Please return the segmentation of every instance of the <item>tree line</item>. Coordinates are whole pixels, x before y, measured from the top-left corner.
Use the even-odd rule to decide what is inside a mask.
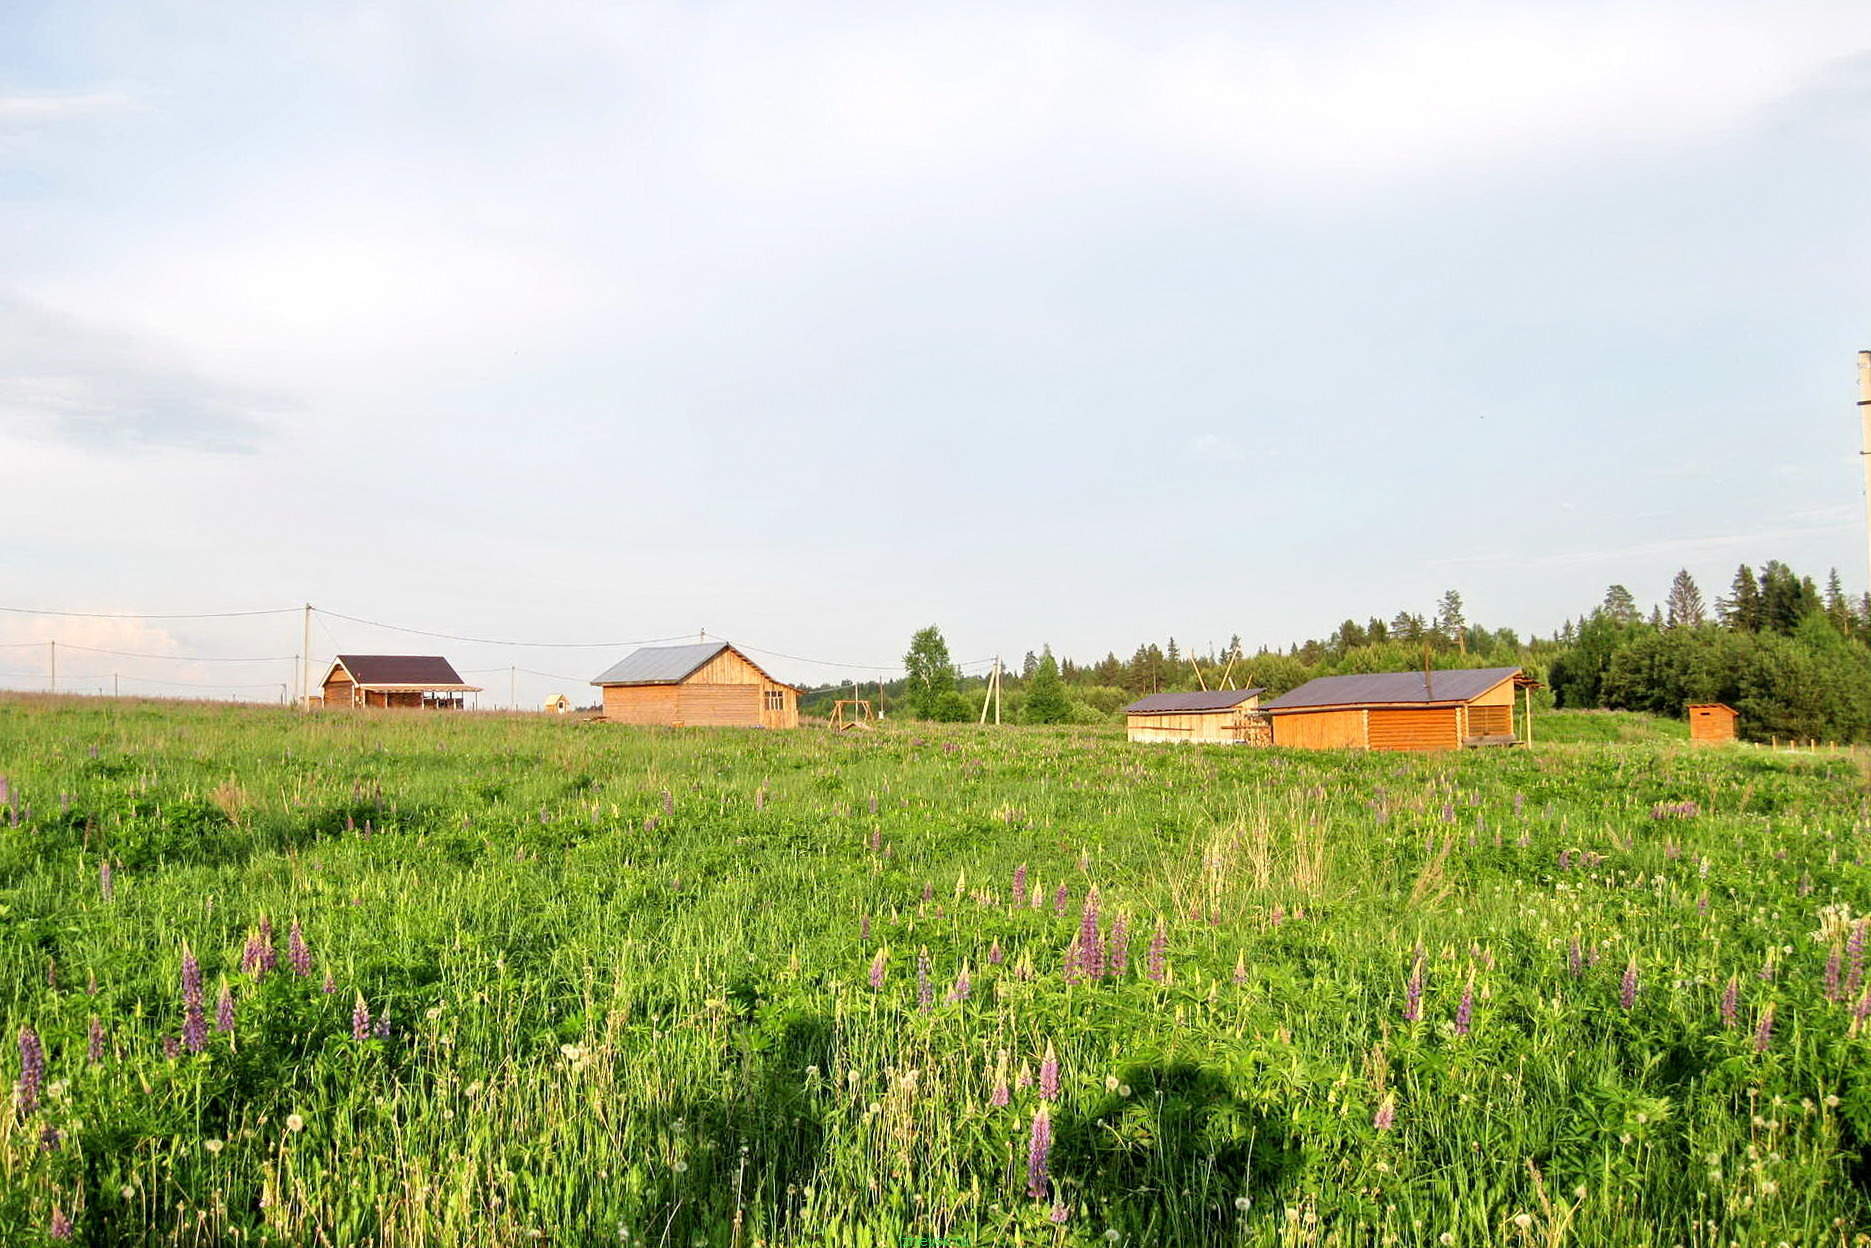
[[[1627,586],[1611,585],[1599,603],[1541,638],[1470,621],[1460,591],[1448,589],[1428,613],[1409,610],[1344,621],[1326,637],[1248,652],[1237,633],[1223,647],[1198,650],[1174,639],[1140,643],[1126,660],[1113,651],[1090,663],[1055,657],[1049,645],[1029,652],[1003,675],[1003,717],[1026,723],[1110,723],[1130,700],[1151,693],[1256,685],[1274,697],[1317,676],[1433,668],[1518,666],[1547,684],[1546,703],[1562,708],[1629,709],[1680,718],[1691,702],[1725,702],[1740,711],[1742,731],[1752,737],[1871,740],[1871,594],[1848,599],[1835,569],[1822,587],[1776,559],[1756,569],[1744,564],[1712,604],[1687,569],[1677,571],[1661,600],[1645,612]],[[905,675],[872,694],[884,710],[936,721],[965,721],[980,716],[985,676],[964,676],[954,665],[940,629],[933,624],[915,633],[905,657]],[[807,695],[805,710],[823,709],[846,686],[825,686]]]

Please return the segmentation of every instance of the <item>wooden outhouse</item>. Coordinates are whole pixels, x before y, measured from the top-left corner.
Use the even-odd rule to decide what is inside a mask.
[[[1270,738],[1267,718],[1259,711],[1260,688],[1236,690],[1151,694],[1125,707],[1128,741],[1139,743],[1269,744]]]
[[[730,643],[717,641],[675,646],[647,647],[636,651],[590,682],[602,689],[603,719],[635,725],[794,728],[798,727],[798,688],[776,680]]]
[[[391,655],[338,655],[322,684],[322,706],[328,708],[373,707],[423,709],[463,709],[466,694],[479,692],[481,688],[465,683],[445,658],[438,656]]]
[[[545,712],[555,714],[568,714],[574,709],[570,698],[563,694],[556,694],[545,699],[542,708]]]
[[[1699,744],[1712,744],[1737,740],[1738,711],[1722,703],[1690,704],[1687,711],[1691,742]]]
[[[1302,748],[1357,748],[1379,750],[1446,750],[1469,746],[1517,744],[1513,719],[1517,691],[1537,686],[1517,668],[1496,668],[1347,675],[1314,679],[1265,705],[1273,721],[1273,744]]]

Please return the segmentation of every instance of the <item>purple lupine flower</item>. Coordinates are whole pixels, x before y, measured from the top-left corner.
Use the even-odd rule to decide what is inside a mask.
[[[352,1020],[352,1032],[354,1040],[363,1041],[370,1037],[371,1019],[365,1000],[359,990],[356,996]]]
[[[1620,1006],[1626,1012],[1630,1012],[1634,1007],[1639,984],[1637,961],[1634,954],[1630,957],[1621,981]]]
[[[1862,918],[1854,926],[1846,942],[1847,973],[1843,993],[1844,998],[1852,996],[1863,981],[1866,963],[1867,928],[1871,928],[1871,918]]]
[[[43,1047],[39,1036],[30,1024],[21,1027],[18,1040],[21,1060],[21,1073],[17,1085],[17,1099],[22,1113],[30,1113],[37,1108],[45,1071]]]
[[[1710,903],[1709,894],[1705,891],[1698,896],[1697,903],[1698,916],[1705,916],[1709,913]]]
[[[1471,972],[1460,1000],[1454,1022],[1454,1034],[1459,1037],[1466,1037],[1471,1029],[1473,1005],[1473,976]]]
[[[1061,916],[1066,913],[1069,901],[1070,893],[1069,886],[1062,882],[1055,891],[1053,902],[1055,914]]]
[[[1584,964],[1584,958],[1578,937],[1574,935],[1570,940],[1568,952],[1567,967],[1569,973],[1574,979],[1578,978],[1583,974]]]
[[[288,958],[295,974],[301,977],[309,976],[312,966],[312,956],[302,930],[300,920],[295,917],[290,928],[288,940]]]
[[[1060,1072],[1059,1063],[1053,1043],[1049,1041],[1040,1067],[1038,1084],[1039,1094],[1044,1100],[1057,1101],[1060,1089]]]
[[[971,981],[968,968],[964,965],[958,973],[957,977],[946,998],[949,1004],[958,1004],[964,1002],[969,998],[971,991]]]
[[[1237,952],[1237,960],[1233,971],[1232,980],[1233,984],[1237,986],[1245,985],[1247,981],[1247,972],[1245,964],[1245,950]]]
[[[332,972],[328,966],[325,973],[321,987],[321,992],[326,995],[335,995],[337,988]]]
[[[1386,1095],[1378,1107],[1373,1117],[1373,1127],[1380,1132],[1390,1130],[1394,1124],[1395,1110],[1395,1099],[1394,1092]]]
[[[860,921],[860,938],[861,942],[868,942],[871,935],[871,917],[867,914],[862,914]]]
[[[1125,975],[1128,965],[1128,948],[1129,934],[1127,913],[1121,910],[1113,918],[1106,946],[1107,973],[1114,977]]]
[[[1028,870],[1027,865],[1023,862],[1013,871],[1011,890],[1011,905],[1020,905],[1027,899],[1028,891],[1027,882]]]
[[[93,1065],[103,1062],[105,1054],[105,1033],[99,1017],[94,1014],[89,1020],[87,1040],[87,1059]]]
[[[918,1008],[927,1009],[932,1002],[933,992],[930,978],[931,960],[926,946],[919,948],[917,962]]]
[[[42,1127],[39,1136],[41,1151],[48,1153],[57,1151],[64,1139],[64,1133],[54,1126],[48,1123]]]
[[[1867,986],[1852,1010],[1854,1032],[1867,1018],[1871,1018],[1871,986]]]
[[[107,903],[114,899],[114,885],[112,868],[108,857],[100,858],[99,871],[100,898]]]
[[[1563,849],[1559,851],[1557,860],[1559,869],[1563,871],[1570,869],[1571,863],[1571,854],[1569,850]]]
[[[1406,983],[1406,993],[1403,1012],[1403,1020],[1407,1023],[1417,1023],[1422,1017],[1422,998],[1424,983],[1424,955],[1419,949],[1413,962],[1410,976]]]
[[[1523,813],[1525,798],[1524,794],[1517,792],[1514,797],[1513,804],[1514,813],[1518,816]]]
[[[1098,890],[1094,884],[1089,891],[1083,906],[1078,942],[1079,950],[1079,966],[1087,979],[1096,980],[1104,975],[1104,954],[1099,921]]]
[[[1721,999],[1720,1012],[1724,1027],[1733,1028],[1739,1025],[1739,975],[1731,975]]]
[[[1080,967],[1081,956],[1079,938],[1075,935],[1066,947],[1061,964],[1062,981],[1069,986],[1082,982]]]
[[[1063,1203],[1055,1202],[1051,1208],[1049,1218],[1054,1225],[1063,1225],[1070,1219],[1070,1208]]]
[[[53,1208],[48,1233],[50,1238],[57,1240],[70,1240],[74,1233],[74,1226],[70,1219],[56,1204]]]
[[[757,812],[763,812],[767,804],[767,788],[763,785],[756,790],[754,805]]]
[[[867,808],[869,815],[874,816],[878,813],[879,805],[877,797],[873,795],[868,798]]]
[[[161,1048],[165,1059],[174,1060],[180,1056],[181,1050],[180,1042],[174,1035],[164,1037]]]
[[[1048,1162],[1052,1141],[1052,1126],[1047,1108],[1042,1105],[1034,1117],[1029,1140],[1028,1161],[1028,1193],[1031,1198],[1037,1200],[1045,1197],[1049,1190]]]
[[[1838,1001],[1841,996],[1841,975],[1842,951],[1839,945],[1835,943],[1824,966],[1822,979],[1824,999],[1828,1001]]]
[[[1765,1052],[1771,1044],[1774,1020],[1775,1004],[1770,1002],[1762,1009],[1753,1037],[1753,1048],[1756,1053]]]
[[[993,965],[999,965],[1004,962],[1005,954],[997,938],[992,943],[986,957],[987,961]]]
[[[1776,976],[1776,948],[1769,946],[1758,976],[1762,982],[1772,982]]]
[[[933,888],[931,884],[925,883],[922,889],[920,900],[925,903],[929,902],[933,896]]]
[[[190,1053],[200,1053],[205,1046],[207,1031],[200,966],[194,954],[185,941],[183,948],[181,975],[181,983],[184,1006],[184,1019],[182,1031],[182,1046]]]
[[[231,988],[223,978],[217,1000],[215,1030],[224,1033],[232,1033],[235,1029],[235,1014],[234,1001]]]
[[[1007,1079],[1008,1056],[1006,1051],[1001,1051],[995,1070],[995,1083],[990,1098],[990,1104],[997,1108],[1004,1107],[1011,1102]]]
[[[380,1013],[373,1022],[372,1027],[373,1035],[379,1039],[387,1039],[391,1033],[391,1024],[386,1010]]]
[[[869,986],[874,990],[878,990],[882,988],[885,979],[886,955],[884,948],[879,947],[875,953],[870,965],[868,975]]]
[[[1151,980],[1161,982],[1165,976],[1167,933],[1165,921],[1160,916],[1149,947],[1146,973]]]

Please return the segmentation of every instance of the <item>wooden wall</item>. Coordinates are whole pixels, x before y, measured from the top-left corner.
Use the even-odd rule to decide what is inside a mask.
[[[1712,743],[1736,740],[1737,714],[1722,706],[1696,705],[1688,708],[1688,718],[1691,740],[1700,743]]]
[[[1504,705],[1472,705],[1467,707],[1465,737],[1500,735],[1513,735],[1514,707],[1510,704]]]
[[[1397,751],[1458,749],[1461,744],[1459,707],[1372,709],[1369,713],[1369,745],[1371,749]]]
[[[353,706],[353,682],[341,672],[334,672],[323,686],[323,703],[324,707],[347,708]]]
[[[1329,710],[1280,712],[1273,715],[1273,742],[1276,746],[1300,748],[1363,748],[1366,744],[1366,712],[1358,709],[1327,709]]]
[[[1127,733],[1129,741],[1137,743],[1234,743],[1237,738],[1231,727],[1236,718],[1236,712],[1230,710],[1221,712],[1197,713],[1127,714]]]
[[[759,669],[732,650],[725,650],[680,684],[603,686],[603,716],[609,721],[636,725],[795,728],[799,722],[796,690],[769,680]],[[769,700],[779,704],[769,708]]]

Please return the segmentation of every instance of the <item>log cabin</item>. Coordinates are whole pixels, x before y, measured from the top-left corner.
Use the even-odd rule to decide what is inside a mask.
[[[362,707],[463,710],[466,694],[481,692],[481,688],[464,683],[449,661],[439,656],[390,655],[337,655],[323,683],[322,706],[329,708]]]
[[[1689,704],[1687,711],[1691,742],[1698,744],[1713,744],[1736,741],[1737,737],[1738,712],[1733,708],[1721,703]]]
[[[1258,710],[1261,687],[1239,690],[1161,693],[1146,696],[1125,707],[1128,740],[1134,743],[1267,744],[1270,740],[1268,718]]]
[[[1273,742],[1276,746],[1386,750],[1451,750],[1471,746],[1520,744],[1513,729],[1516,693],[1539,685],[1516,668],[1491,668],[1346,675],[1314,679],[1265,705],[1273,724]]]
[[[798,728],[798,688],[776,680],[735,647],[723,641],[639,649],[590,682],[602,690],[604,720],[634,725],[781,728]]]

